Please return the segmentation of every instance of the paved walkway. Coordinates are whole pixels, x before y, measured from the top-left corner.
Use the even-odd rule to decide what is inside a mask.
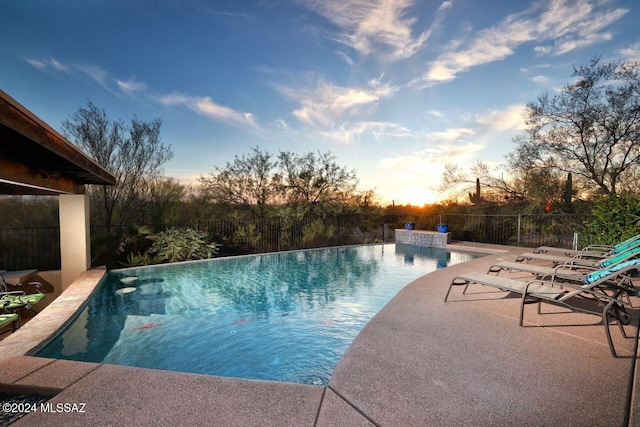
[[[448,302],[442,301],[453,276],[468,271],[486,271],[491,264],[503,259],[511,260],[518,249],[492,247],[495,254],[428,274],[408,285],[368,323],[338,364],[327,387],[236,379],[13,355],[0,363],[0,392],[37,392],[53,396],[47,408],[59,412],[31,413],[13,425],[18,426],[117,425],[326,426],[359,426],[376,425],[399,426],[503,425],[538,426],[613,426],[640,425],[640,403],[634,393],[640,385],[636,371],[639,310],[632,310],[632,324],[624,327],[631,338],[626,340],[614,326],[612,332],[620,358],[611,357],[600,319],[547,305],[539,315],[534,304],[526,307],[524,327],[517,326],[519,299],[487,287],[472,285],[465,296],[455,287]],[[464,244],[465,250],[488,250],[480,245]],[[0,358],[6,357],[5,339],[0,345]],[[639,298],[633,298],[634,307],[640,307]]]

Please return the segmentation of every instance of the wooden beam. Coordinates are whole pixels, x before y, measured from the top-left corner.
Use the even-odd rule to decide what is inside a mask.
[[[111,185],[115,184],[115,178],[103,168],[91,159],[52,128],[0,89],[0,123],[1,123],[33,141],[55,154],[93,175],[96,182],[105,185]]]
[[[34,171],[29,166],[19,163],[0,158],[0,181],[9,188],[13,186],[23,188],[27,192],[30,188],[32,192],[27,193],[23,192],[18,194],[84,194],[84,186],[67,178],[61,177],[49,176],[41,171]],[[50,193],[46,191],[51,189]]]

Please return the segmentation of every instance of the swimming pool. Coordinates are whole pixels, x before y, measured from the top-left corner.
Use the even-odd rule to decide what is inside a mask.
[[[100,285],[87,305],[67,328],[45,347],[37,352],[37,356],[234,377],[325,385],[339,359],[362,328],[398,291],[415,279],[438,268],[472,259],[475,255],[448,252],[441,248],[429,248],[398,244],[339,247],[227,258],[111,271]]]

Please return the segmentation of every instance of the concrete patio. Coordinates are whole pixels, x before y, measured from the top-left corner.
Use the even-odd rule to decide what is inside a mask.
[[[615,325],[611,330],[619,358],[611,357],[600,318],[544,304],[541,316],[534,305],[526,306],[524,327],[518,327],[519,298],[492,288],[472,285],[464,296],[460,288],[454,287],[448,302],[442,301],[453,276],[464,272],[485,270],[500,260],[510,260],[524,249],[478,245],[449,245],[450,249],[493,251],[492,255],[427,274],[407,286],[369,322],[339,362],[327,387],[236,379],[23,356],[26,349],[51,331],[38,332],[39,317],[58,316],[62,306],[72,309],[90,290],[88,284],[71,285],[69,298],[47,308],[18,332],[0,343],[0,393],[36,393],[53,396],[48,403],[76,404],[83,412],[30,413],[13,426],[112,425],[334,426],[533,425],[615,426],[640,425],[640,406],[636,394],[640,383],[636,369],[639,309],[631,309],[632,323],[624,328],[630,338],[624,339]],[[633,297],[633,307],[640,307],[640,299]]]

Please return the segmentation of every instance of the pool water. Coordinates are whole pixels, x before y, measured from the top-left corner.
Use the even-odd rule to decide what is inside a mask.
[[[326,385],[333,369],[349,345],[364,326],[398,291],[415,279],[438,268],[472,259],[473,255],[448,252],[444,249],[398,244],[384,244],[330,248],[237,257],[110,271],[87,305],[70,326],[39,352],[37,356],[243,378]]]

